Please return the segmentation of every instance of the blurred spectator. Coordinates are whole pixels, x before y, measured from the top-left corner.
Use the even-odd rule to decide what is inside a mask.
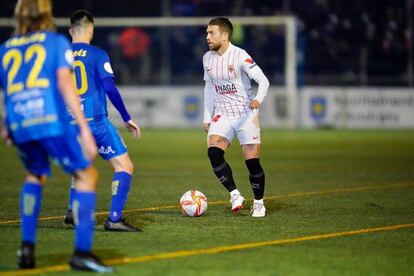
[[[124,63],[126,66],[121,67],[123,83],[132,84],[136,84],[148,82],[150,78],[151,68],[151,61],[149,53],[149,47],[151,42],[148,34],[142,29],[138,27],[129,27],[122,31],[119,37],[119,45],[121,46],[123,58]]]

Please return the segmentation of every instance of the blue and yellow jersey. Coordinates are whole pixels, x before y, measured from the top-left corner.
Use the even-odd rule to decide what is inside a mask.
[[[106,52],[99,48],[85,43],[73,43],[72,47],[74,58],[74,67],[76,87],[78,93],[81,99],[81,104],[86,118],[89,120],[100,117],[107,117],[107,110],[106,93],[102,84],[102,80],[108,77],[114,77],[109,58]]]
[[[69,122],[66,115],[66,106],[57,86],[57,69],[62,68],[72,68],[73,57],[70,44],[64,36],[51,32],[43,31],[41,32],[33,32],[26,35],[13,36],[0,46],[0,83],[4,89],[5,95],[4,99],[6,111],[6,123],[16,143],[20,143],[61,135]]]

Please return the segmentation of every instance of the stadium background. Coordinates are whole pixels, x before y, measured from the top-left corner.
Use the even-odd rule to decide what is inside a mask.
[[[405,128],[414,128],[414,96],[412,88],[414,84],[413,63],[413,0],[395,1],[388,0],[377,2],[359,0],[343,1],[313,0],[255,1],[191,0],[122,1],[122,5],[113,6],[113,1],[103,0],[54,1],[55,18],[67,18],[72,11],[82,7],[91,10],[95,17],[150,17],[157,21],[157,17],[211,17],[219,15],[231,16],[277,16],[292,15],[296,17],[297,86],[294,109],[289,106],[285,88],[285,32],[283,26],[243,26],[235,24],[234,43],[246,49],[261,67],[271,82],[271,90],[262,111],[262,126],[267,127]],[[148,27],[142,26],[110,27],[97,27],[93,43],[107,51],[111,58],[118,82],[131,112],[145,127],[195,127],[200,124],[202,112],[202,55],[208,49],[205,40],[205,26],[195,27]],[[12,15],[14,1],[2,1],[0,15],[4,19]],[[2,26],[0,34],[1,41],[7,38],[13,28]],[[114,110],[110,108],[111,116],[116,123],[121,123]],[[67,34],[67,27],[60,27],[59,31]],[[294,122],[289,121],[292,111],[295,115]]]
[[[113,6],[113,1],[105,0],[76,0],[72,1],[54,1],[54,13],[56,17],[68,17],[70,12],[79,8],[90,9],[96,17],[147,17],[170,16],[209,16],[226,15],[230,16],[263,15],[294,15],[299,19],[300,41],[305,49],[304,73],[301,82],[306,85],[373,85],[402,86],[413,85],[413,50],[412,40],[413,24],[412,20],[413,8],[412,1],[394,0],[374,1],[355,0],[345,1],[313,0],[277,1],[262,0],[254,1],[238,0],[234,1],[216,0],[186,0],[122,1],[121,5]],[[200,73],[201,67],[199,61],[205,48],[204,32],[193,34],[184,30],[170,33],[171,62],[172,72],[171,83],[201,83]],[[236,39],[236,43],[256,54],[255,58],[274,83],[281,72],[282,63],[277,60],[268,60],[264,53],[284,50],[280,45],[281,41],[271,39],[272,29],[253,30]],[[145,84],[159,84],[160,71],[157,52],[160,46],[159,30],[144,29],[148,35],[149,53],[151,64],[150,75],[139,82]],[[122,30],[100,29],[97,33],[94,43],[110,52],[115,68],[126,66],[121,57],[116,54],[119,43],[116,38]],[[10,17],[13,11],[14,1],[8,0],[1,3],[0,17]],[[122,70],[117,69],[121,84],[137,84],[122,74]],[[2,30],[1,41],[7,37],[8,33]]]

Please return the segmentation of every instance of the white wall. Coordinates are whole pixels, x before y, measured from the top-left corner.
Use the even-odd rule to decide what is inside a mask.
[[[386,88],[351,88],[329,87],[306,87],[299,91],[298,103],[299,125],[304,128],[323,127],[350,128],[414,128],[414,89]],[[132,117],[143,127],[176,127],[180,128],[193,127],[200,127],[202,122],[203,102],[203,86],[176,86],[172,87],[162,86],[157,87],[151,86],[146,87],[134,86],[132,87],[119,87],[125,103]],[[277,128],[286,127],[288,123],[286,116],[286,99],[281,88],[271,88],[260,111],[261,127],[273,127]],[[108,104],[111,120],[117,124],[121,123],[120,117],[109,102]]]
[[[385,88],[364,88],[313,87],[301,90],[301,126],[307,128],[322,126],[328,126],[339,128],[414,128],[414,89]]]

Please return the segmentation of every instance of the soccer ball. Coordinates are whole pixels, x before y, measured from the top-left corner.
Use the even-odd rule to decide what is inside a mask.
[[[183,194],[183,195],[180,200],[181,210],[182,208],[182,213],[187,216],[193,217],[197,217],[202,215],[207,209],[207,198],[202,192],[195,190],[190,190]]]

